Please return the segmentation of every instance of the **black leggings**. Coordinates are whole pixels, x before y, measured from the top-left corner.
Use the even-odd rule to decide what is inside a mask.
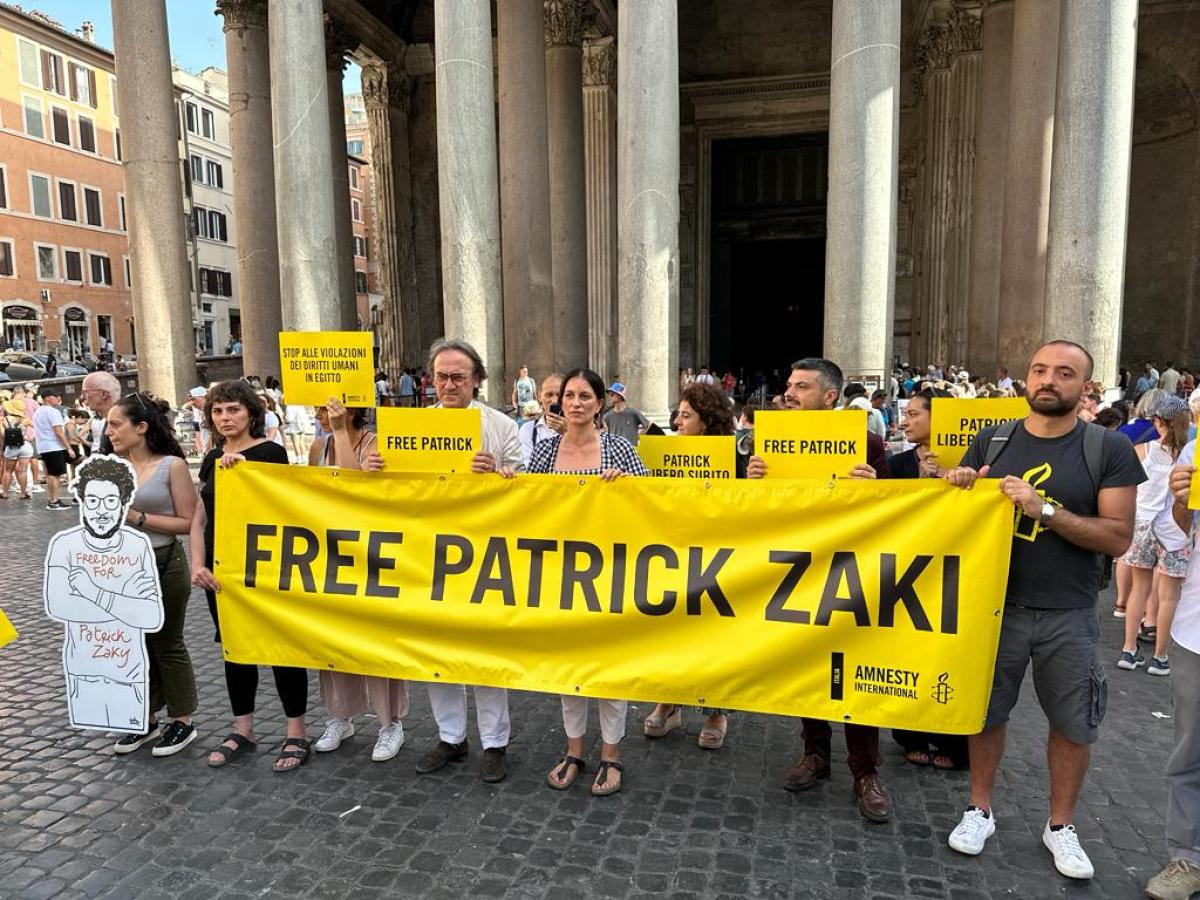
[[[235,717],[254,714],[259,677],[258,666],[225,661],[224,666],[225,676],[232,712]],[[308,688],[308,674],[305,669],[288,667],[272,666],[276,689],[287,718],[303,717],[307,710]],[[206,597],[212,618],[217,629],[215,640],[220,641],[219,625],[215,593],[206,590]]]

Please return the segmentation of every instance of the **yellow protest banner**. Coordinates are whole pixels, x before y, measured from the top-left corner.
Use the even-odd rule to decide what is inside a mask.
[[[638,442],[637,451],[652,476],[706,480],[719,479],[732,479],[736,477],[736,455],[735,438],[731,436],[698,436],[694,437],[659,435],[643,435]]]
[[[18,633],[15,628],[7,618],[1,609],[0,612],[0,648],[18,638]]]
[[[374,369],[371,332],[349,332],[279,332],[279,341],[283,392],[288,403],[309,406],[322,406],[332,397],[351,407],[375,407]]]
[[[226,660],[560,693],[709,706],[955,733],[976,733],[984,722],[1003,607],[1012,531],[1011,505],[991,481],[964,492],[939,481],[698,481],[626,478],[610,483],[576,476],[406,475],[243,463],[217,474],[216,578]]]
[[[389,470],[401,472],[430,472],[443,473],[470,472],[472,457],[482,449],[482,419],[480,409],[470,409],[380,407],[377,411],[377,447]]]
[[[755,453],[765,461],[769,478],[845,478],[856,465],[867,462],[867,412],[859,409],[825,411],[775,410],[758,412],[755,422]]]
[[[982,429],[1008,420],[1025,418],[1030,410],[1024,397],[968,399],[937,397],[932,399],[930,446],[937,458],[939,467],[944,469],[958,466],[974,438]]]
[[[1200,472],[1195,472],[1192,476],[1190,484],[1188,503],[1188,509],[1200,510]]]

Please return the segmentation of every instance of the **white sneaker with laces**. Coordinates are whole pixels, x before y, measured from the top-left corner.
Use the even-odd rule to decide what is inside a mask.
[[[343,741],[355,735],[355,729],[351,719],[330,718],[323,733],[313,746],[314,750],[318,752],[330,752],[339,748]]]
[[[970,807],[964,813],[962,819],[949,836],[948,843],[951,848],[961,853],[974,856],[981,853],[988,838],[994,834],[996,828],[994,816],[974,807]]]
[[[1056,830],[1052,830],[1048,819],[1043,835],[1043,844],[1053,855],[1056,868],[1064,876],[1077,879],[1091,879],[1095,873],[1089,858],[1081,846],[1073,824],[1067,824]]]
[[[404,732],[402,723],[398,721],[387,726],[381,728],[372,754],[372,760],[378,762],[390,760],[397,755],[404,742]]]

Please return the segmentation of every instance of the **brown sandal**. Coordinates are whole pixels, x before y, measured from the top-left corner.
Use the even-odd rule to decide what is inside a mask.
[[[644,735],[649,738],[662,738],[672,731],[682,727],[682,707],[672,705],[670,713],[665,716],[652,714],[645,719],[643,725]]]
[[[615,794],[621,790],[623,783],[623,767],[621,763],[616,761],[601,760],[591,790],[592,795],[597,797]],[[621,775],[615,785],[607,785],[609,770],[615,770]]]
[[[272,767],[272,771],[279,774],[291,772],[298,770],[308,761],[311,741],[304,738],[289,737],[284,740],[276,760]],[[296,759],[300,761],[293,765],[280,765],[285,760]]]
[[[580,774],[586,771],[586,763],[583,759],[567,754],[560,760],[547,776],[547,784],[554,790],[566,790],[574,784]]]

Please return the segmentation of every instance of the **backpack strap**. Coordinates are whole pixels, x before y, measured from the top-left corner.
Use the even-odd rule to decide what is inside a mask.
[[[1007,447],[1010,440],[1021,420],[1006,420],[998,425],[990,436],[985,455],[984,465],[991,467]]]
[[[1085,423],[1085,430],[1083,438],[1083,449],[1085,466],[1093,488],[1093,493],[1098,495],[1103,469],[1103,447],[1106,430],[1102,426],[1091,423]]]

